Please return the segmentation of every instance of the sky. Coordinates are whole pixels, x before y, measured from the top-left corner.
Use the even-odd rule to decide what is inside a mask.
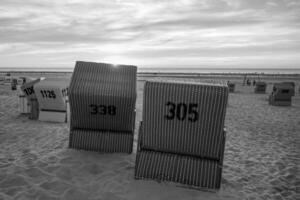
[[[140,67],[171,67],[182,68],[186,67],[209,68],[300,68],[300,0],[48,0],[0,0],[0,67],[74,67],[76,60],[136,65]]]

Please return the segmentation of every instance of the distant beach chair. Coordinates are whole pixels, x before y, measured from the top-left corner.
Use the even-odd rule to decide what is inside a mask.
[[[253,92],[258,93],[264,93],[262,94],[266,93],[266,90],[267,86],[266,82],[264,82],[258,81],[260,82],[256,82],[255,87],[255,91]]]
[[[135,176],[136,179],[147,179],[162,180],[176,182],[192,186],[216,189],[220,188],[225,144],[225,137],[226,133],[224,129],[225,114],[228,97],[228,87],[225,85],[220,85],[188,83],[150,82],[146,82],[144,87],[143,120],[139,129],[138,147],[136,159]]]
[[[283,83],[275,83],[273,86],[273,90],[269,97],[269,103],[270,105],[281,106],[291,106],[292,101],[292,97],[294,93],[294,88],[291,84]]]
[[[287,84],[292,86],[293,88],[292,92],[292,96],[295,96],[295,82],[280,82],[283,84]]]
[[[17,83],[18,85],[17,79],[13,78],[11,81],[11,90],[17,90]]]
[[[36,95],[34,89],[34,85],[39,82],[40,82],[40,79],[35,79],[35,80],[28,82],[22,85],[21,88],[22,91],[26,97],[30,107],[29,119],[38,119],[39,111],[39,107],[38,102],[36,98]]]
[[[39,120],[41,121],[56,122],[60,122],[62,123],[67,121],[67,94],[69,83],[70,82],[68,79],[58,78],[47,78],[34,85],[34,89],[39,103]]]
[[[29,114],[31,110],[30,107],[30,105],[25,95],[24,94],[20,94],[19,97],[19,112],[22,114]]]
[[[234,93],[235,91],[235,83],[229,82],[227,83],[229,90],[230,93]]]
[[[101,63],[85,62],[77,61],[71,80],[69,91],[69,99],[71,114],[70,130],[69,147],[71,148],[88,150],[102,152],[125,152],[130,153],[132,152],[134,132],[135,120],[136,84],[137,67],[128,65],[116,65]]]
[[[5,76],[4,79],[4,85],[11,85],[11,84],[13,77],[9,76]]]

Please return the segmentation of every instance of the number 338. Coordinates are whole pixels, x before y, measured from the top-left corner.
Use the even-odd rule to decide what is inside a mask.
[[[199,114],[197,110],[198,105],[194,103],[189,103],[188,105],[184,103],[180,103],[176,104],[170,101],[166,103],[166,105],[168,108],[168,112],[164,117],[168,120],[172,120],[176,117],[177,119],[182,121],[188,119],[188,121],[192,122],[196,122],[198,120],[199,116]]]

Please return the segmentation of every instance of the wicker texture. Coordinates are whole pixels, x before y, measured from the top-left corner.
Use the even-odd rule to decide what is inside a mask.
[[[137,164],[135,174],[136,178],[150,179],[166,181],[178,182],[183,184],[197,187],[210,188],[220,188],[222,166],[219,162],[205,159],[200,159],[193,157],[179,155],[145,150],[140,152],[137,156]]]
[[[109,64],[85,62],[77,62],[73,74],[69,90],[69,101],[72,115],[71,116],[72,128],[79,128],[94,129],[118,131],[132,131],[135,117],[133,116],[134,114],[136,97],[136,76],[137,68],[134,66],[122,65],[116,66]],[[91,114],[92,110],[91,105],[103,105],[107,106],[112,105],[116,107],[116,115],[109,115]]]
[[[177,182],[198,187],[215,188],[219,188],[220,186],[225,143],[225,139],[224,124],[226,108],[228,97],[228,87],[223,85],[200,84],[157,82],[146,82],[144,90],[143,121],[140,127],[139,134],[138,148],[136,161],[135,178],[147,178]],[[198,116],[198,120],[192,121],[187,118],[182,120],[179,114],[179,119],[166,119],[170,108],[168,102],[173,102],[177,105],[188,104],[196,104]]]
[[[137,67],[128,65],[120,65],[116,66],[110,64],[85,62],[79,61],[76,64],[72,77],[69,90],[69,102],[71,115],[70,132],[70,140],[69,144],[71,148],[82,149],[104,152],[124,152],[131,153],[132,151],[135,117],[136,85],[136,79]]]
[[[228,95],[228,90],[227,86],[221,86],[198,84],[146,82],[144,91],[143,120],[145,122],[143,128],[144,135],[143,140],[143,147],[161,151],[164,151],[178,153],[183,153],[191,155],[200,155],[209,157],[218,158],[224,125],[225,114]],[[170,101],[177,104],[180,103],[193,103],[198,105],[196,109],[199,115],[198,120],[194,122],[189,121],[188,119],[180,120],[176,118],[173,120],[168,120],[164,117],[169,113],[169,107],[165,104]]]
[[[91,151],[106,152],[110,153],[121,152],[130,153],[132,152],[133,140],[133,136],[132,132],[120,132],[102,131],[104,132],[97,130],[97,131],[82,129],[76,129],[70,132],[69,148],[88,150]]]

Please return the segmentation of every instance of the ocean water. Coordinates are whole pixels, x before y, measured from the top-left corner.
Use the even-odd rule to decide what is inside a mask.
[[[256,73],[259,74],[300,74],[300,68],[185,68],[187,67],[177,68],[168,67],[162,68],[149,68],[139,67],[138,70],[139,73],[183,73],[187,74],[192,73],[199,73],[203,74],[208,73],[215,73],[220,74],[224,73],[229,74],[227,73],[242,74],[250,73],[252,74]],[[24,68],[18,67],[0,67],[0,72],[73,72],[74,68],[75,67],[22,67]]]

